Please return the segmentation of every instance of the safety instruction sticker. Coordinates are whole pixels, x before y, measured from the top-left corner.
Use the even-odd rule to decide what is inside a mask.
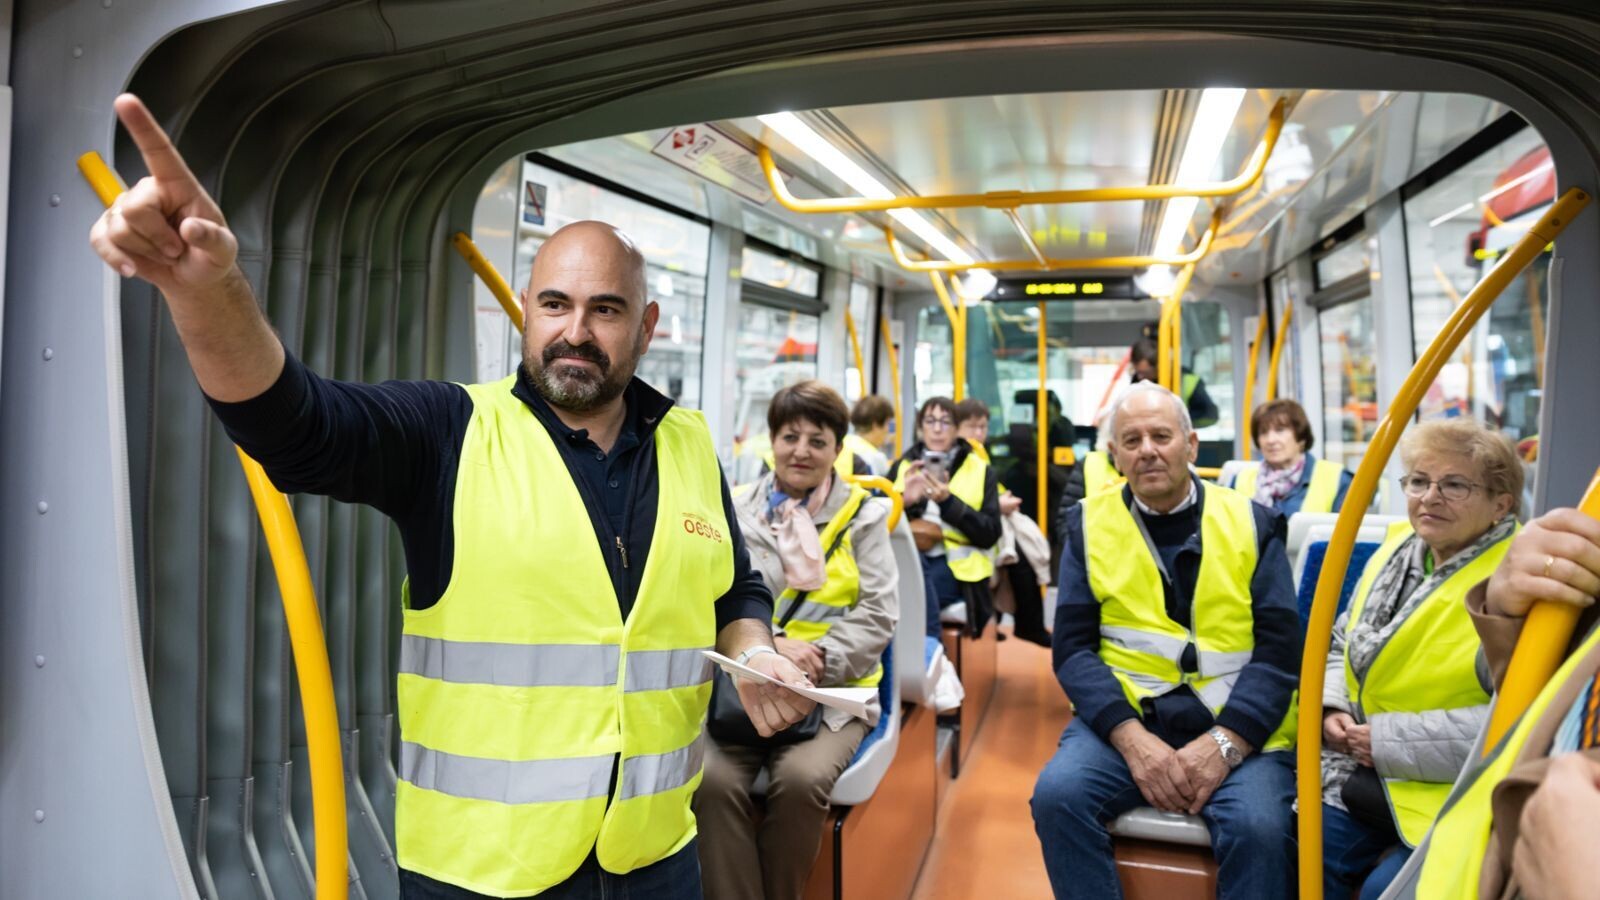
[[[525,180],[522,201],[522,217],[525,224],[540,226],[544,226],[548,190],[546,185],[539,184],[530,180]]]
[[[652,149],[652,153],[756,203],[765,204],[772,196],[756,154],[724,132],[709,124],[702,123],[669,129]]]

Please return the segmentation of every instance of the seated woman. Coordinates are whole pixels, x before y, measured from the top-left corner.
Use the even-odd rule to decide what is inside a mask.
[[[735,508],[753,563],[774,595],[774,622],[789,620],[773,639],[778,651],[797,665],[820,687],[871,686],[882,681],[881,658],[893,635],[897,619],[897,571],[886,527],[889,503],[845,482],[833,470],[848,423],[848,410],[839,394],[816,380],[785,387],[774,396],[767,411],[776,467],[735,500]],[[800,897],[819,848],[832,789],[870,728],[868,723],[832,709],[822,709],[822,721],[813,737],[783,746],[746,746],[707,741],[703,780],[694,800],[705,895],[710,900],[792,900]],[[757,826],[751,786],[763,768],[769,773],[764,816]]]
[[[929,633],[938,636],[939,612],[958,603],[967,603],[967,618],[974,630],[981,629],[989,616],[988,581],[995,569],[986,552],[1000,540],[1002,530],[999,491],[995,473],[956,432],[957,405],[947,397],[935,397],[925,401],[917,415],[919,438],[891,467],[889,477],[903,496],[905,514],[911,522],[922,557],[929,602]]]
[[[1490,686],[1477,664],[1480,643],[1463,600],[1469,591],[1495,571],[1515,536],[1524,473],[1508,439],[1466,418],[1418,424],[1401,442],[1405,474],[1399,479],[1408,501],[1409,523],[1398,523],[1368,563],[1347,610],[1335,624],[1324,692],[1324,749],[1322,761],[1325,896],[1346,897],[1359,884],[1361,898],[1377,898],[1417,846],[1440,811],[1486,719]]]
[[[1306,413],[1297,401],[1278,398],[1259,405],[1251,415],[1251,436],[1263,462],[1246,464],[1236,475],[1231,487],[1288,516],[1296,512],[1339,512],[1352,479],[1351,473],[1336,463],[1319,459],[1309,452],[1315,441]]]

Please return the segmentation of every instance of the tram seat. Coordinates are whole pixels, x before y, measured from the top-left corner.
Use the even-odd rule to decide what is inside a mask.
[[[1303,625],[1307,622],[1326,551],[1333,532],[1333,522],[1338,517],[1334,514],[1297,514],[1290,519],[1290,552],[1293,559],[1293,575],[1297,593],[1297,607]],[[1342,612],[1349,600],[1367,562],[1381,545],[1390,524],[1402,517],[1383,515],[1366,515],[1359,529],[1340,595],[1337,611]]]
[[[921,563],[908,522],[903,517],[889,536],[898,574],[899,613],[895,641],[903,652],[895,653],[895,679],[899,684],[900,700],[919,705],[931,705],[934,681],[932,674],[932,649],[939,641],[926,635],[926,607]],[[920,644],[923,648],[920,653],[916,649]]]
[[[1297,512],[1288,517],[1286,550],[1295,567],[1297,582],[1302,560],[1301,552],[1309,542],[1317,540],[1325,541],[1331,538],[1339,513],[1315,513]],[[1387,528],[1391,523],[1400,520],[1400,516],[1374,514],[1363,515],[1361,529],[1358,533],[1358,541],[1382,541]]]
[[[1208,829],[1200,816],[1164,812],[1151,807],[1139,807],[1119,815],[1108,827],[1109,833],[1116,837],[1137,839],[1207,848],[1211,845]]]
[[[1236,479],[1238,472],[1252,461],[1233,459],[1224,462],[1220,468],[1220,472],[1216,483],[1223,486],[1231,487]]]

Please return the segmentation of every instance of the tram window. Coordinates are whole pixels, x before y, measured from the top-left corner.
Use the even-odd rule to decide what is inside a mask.
[[[646,263],[648,298],[659,305],[661,312],[651,348],[641,360],[635,374],[679,404],[697,409],[701,404],[701,367],[710,230],[707,225],[524,160],[513,229],[516,236],[514,260],[509,268],[503,268],[516,292],[526,285],[535,253],[553,231],[574,221],[597,220],[612,223],[637,241]],[[504,324],[505,314],[481,309],[477,322],[480,349],[494,346],[495,335],[505,342],[503,359],[479,359],[479,375],[492,380],[514,371],[521,360],[521,346],[514,330]],[[544,188],[543,208],[530,208],[527,184]],[[491,260],[504,267],[506,260]]]
[[[1404,202],[1407,235],[1415,348],[1419,355],[1471,288],[1491,269],[1496,259],[1534,223],[1554,196],[1555,174],[1548,149],[1534,129],[1526,128]],[[1548,314],[1548,260],[1537,260],[1512,282],[1429,389],[1420,407],[1423,418],[1471,415],[1519,440],[1536,435],[1543,384],[1545,327]]]
[[[1353,301],[1322,309],[1317,316],[1321,354],[1324,419],[1322,454],[1331,461],[1352,465],[1361,458],[1377,425],[1377,393],[1372,348],[1374,342],[1372,298],[1369,294]]]
[[[773,395],[781,388],[817,376],[817,346],[820,335],[820,316],[799,311],[760,305],[746,301],[741,304],[735,386],[735,441],[741,448],[765,435],[767,407]]]
[[[872,313],[876,291],[873,285],[852,279],[849,296],[848,310],[856,329],[862,360],[867,369],[866,378],[870,381],[872,374],[872,361],[876,343],[877,325]],[[862,376],[856,366],[854,351],[847,347],[846,375],[844,384],[846,402],[852,404],[861,397]]]
[[[820,297],[820,268],[816,266],[747,245],[743,250],[741,266],[741,278],[796,295],[814,299]]]
[[[1222,453],[1222,460],[1231,456],[1238,412],[1233,373],[1235,361],[1231,340],[1231,323],[1227,310],[1218,303],[1202,301],[1184,302],[1181,341],[1182,367],[1202,379],[1206,390],[1217,407],[1219,418],[1215,424],[1199,428],[1197,432],[1202,442],[1226,442],[1230,445]],[[1207,456],[1206,464],[1210,464],[1210,455],[1202,453]]]

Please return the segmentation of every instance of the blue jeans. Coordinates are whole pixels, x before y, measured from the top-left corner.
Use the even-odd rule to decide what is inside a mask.
[[[1352,890],[1360,886],[1359,900],[1376,900],[1399,873],[1414,850],[1402,844],[1397,844],[1387,835],[1378,834],[1343,810],[1323,804],[1324,898],[1348,898]],[[1363,881],[1362,876],[1378,857],[1392,847],[1397,849],[1382,860]]]
[[[624,875],[603,871],[592,853],[571,877],[537,895],[540,900],[701,900],[702,896],[697,840],[692,840],[683,849],[663,860]],[[489,897],[428,878],[402,868],[399,873],[400,897],[404,900],[473,900]]]
[[[963,599],[959,584],[949,567],[945,556],[930,557],[919,553],[924,574],[925,598],[927,606],[926,631],[929,636],[940,637],[941,629],[939,614],[944,607],[959,602]],[[976,611],[969,610],[969,616],[974,615]]]
[[[1064,731],[1057,751],[1040,774],[1031,803],[1036,830],[1055,897],[1119,898],[1121,889],[1106,824],[1120,814],[1145,803],[1120,752],[1100,739],[1081,719],[1074,719]],[[1218,897],[1224,900],[1274,900],[1295,897],[1295,845],[1291,805],[1295,792],[1292,753],[1254,754],[1227,776],[1200,813],[1209,830],[1218,865]]]

